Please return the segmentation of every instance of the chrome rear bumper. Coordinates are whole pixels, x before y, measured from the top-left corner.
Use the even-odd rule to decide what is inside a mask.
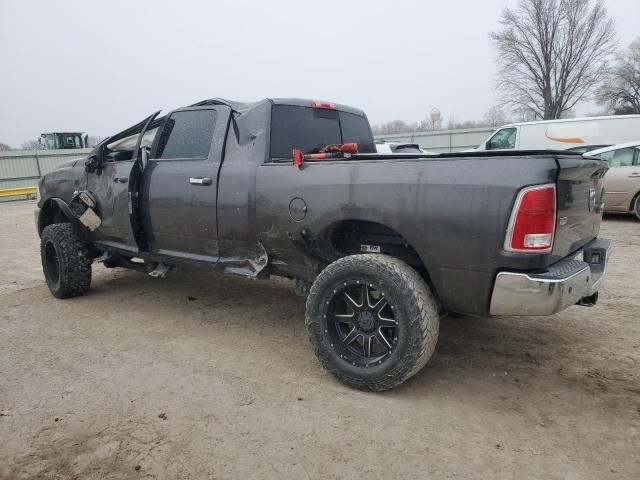
[[[526,315],[537,316],[550,315],[576,304],[593,305],[597,299],[597,293],[604,280],[610,252],[610,241],[602,239],[595,239],[573,255],[554,264],[543,273],[499,272],[496,278],[490,305],[490,315]]]

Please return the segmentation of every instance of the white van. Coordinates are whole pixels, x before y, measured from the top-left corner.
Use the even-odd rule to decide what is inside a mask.
[[[490,137],[474,150],[534,150],[551,149],[556,150],[573,149],[583,146],[604,146],[635,141],[640,138],[640,115],[621,115],[584,118],[538,121],[505,125],[494,131]]]

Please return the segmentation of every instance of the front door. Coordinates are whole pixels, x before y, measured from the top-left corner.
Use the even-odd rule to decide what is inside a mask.
[[[135,179],[134,173],[140,168],[140,145],[144,146],[145,141],[150,144],[152,139],[148,134],[147,129],[150,123],[159,112],[156,112],[138,124],[112,137],[100,147],[97,160],[98,166],[95,170],[87,174],[87,189],[94,195],[96,202],[96,211],[102,222],[99,228],[92,232],[92,238],[94,242],[134,253],[138,252],[139,248],[132,226],[131,220],[133,204],[131,200],[131,188]]]
[[[187,108],[174,111],[168,116],[155,140],[148,163],[144,170],[141,188],[142,202],[140,211],[147,244],[151,252],[192,260],[214,263],[218,260],[217,219],[217,194],[218,174],[221,164],[225,138],[231,111],[228,106],[208,106]]]

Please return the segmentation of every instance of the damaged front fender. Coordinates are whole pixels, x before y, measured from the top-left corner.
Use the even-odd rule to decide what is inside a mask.
[[[101,225],[101,219],[89,204],[93,198],[89,192],[78,192],[74,196],[69,204],[59,198],[50,198],[44,203],[42,208],[39,212],[37,222],[39,235],[41,235],[45,227],[51,224],[56,223],[69,222],[83,231],[93,231]],[[94,200],[93,205],[96,205]]]

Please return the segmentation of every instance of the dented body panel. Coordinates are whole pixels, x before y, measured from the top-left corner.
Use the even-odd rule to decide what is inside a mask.
[[[478,316],[487,315],[496,276],[502,271],[542,271],[597,236],[601,212],[584,213],[592,174],[606,169],[607,163],[548,152],[513,154],[493,153],[421,156],[307,162],[300,168],[270,154],[272,107],[276,104],[308,109],[309,101],[296,99],[271,99],[249,104],[210,99],[153,120],[149,127],[157,129],[152,145],[143,153],[110,152],[104,147],[115,139],[143,133],[141,124],[104,141],[90,156],[45,176],[40,183],[41,209],[53,198],[69,203],[78,190],[88,190],[97,200],[95,211],[103,224],[85,234],[97,250],[125,258],[136,257],[163,265],[198,265],[261,279],[276,274],[310,283],[327,264],[345,255],[362,252],[399,253],[429,281],[443,309]],[[503,248],[509,218],[519,189],[530,185],[556,183],[562,179],[560,204],[569,221],[561,227],[554,251],[533,255],[506,252]],[[162,158],[163,142],[178,111],[215,111],[215,123],[208,155],[202,158]],[[367,119],[362,111],[339,105],[336,110]],[[139,177],[129,175],[137,165],[142,165]]]

